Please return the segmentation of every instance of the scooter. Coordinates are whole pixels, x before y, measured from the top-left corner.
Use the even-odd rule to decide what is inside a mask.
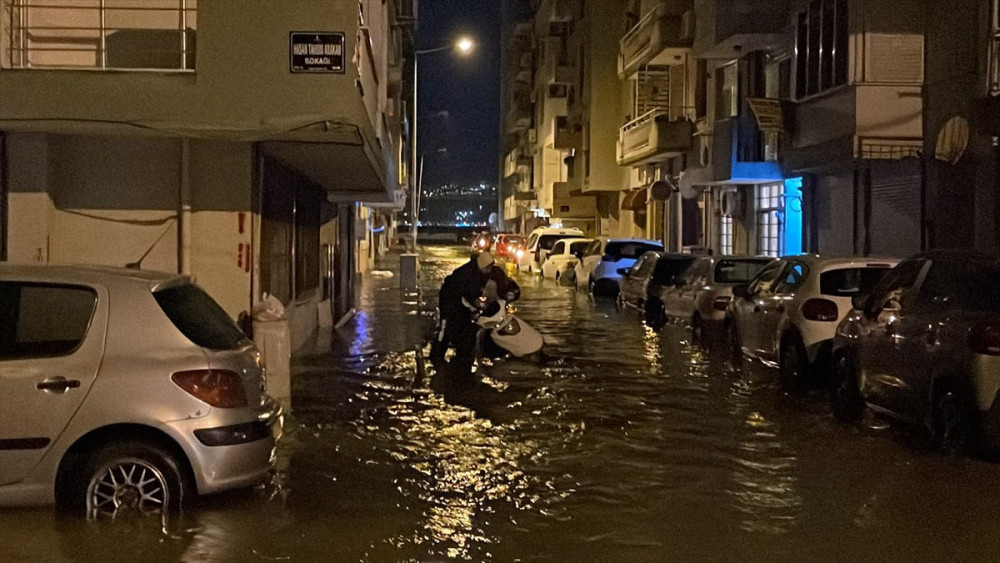
[[[525,358],[541,352],[544,344],[544,339],[540,333],[525,321],[515,317],[515,308],[504,299],[499,299],[488,304],[476,320],[476,324],[482,328],[485,333],[481,340],[481,355],[485,357],[500,357],[508,353],[516,358]]]

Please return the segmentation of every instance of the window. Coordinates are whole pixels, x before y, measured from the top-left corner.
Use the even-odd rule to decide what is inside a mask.
[[[564,252],[565,243],[561,242],[557,242],[552,248],[551,254],[556,255],[563,254]]]
[[[44,0],[7,0],[2,4],[11,21],[6,47],[0,58],[3,68],[70,68],[173,70],[193,70],[195,66],[197,15],[197,0]]]
[[[868,267],[864,268],[845,268],[823,272],[820,276],[820,294],[842,297],[849,297],[867,294],[885,275],[889,268],[881,268]]]
[[[865,314],[871,318],[875,318],[891,300],[904,305],[908,305],[908,298],[911,290],[916,284],[927,263],[924,259],[914,259],[901,262],[878,281],[873,288],[864,305]]]
[[[640,256],[645,252],[662,250],[662,246],[647,243],[633,242],[609,242],[605,250],[605,255],[614,261],[624,258],[629,259],[634,259]]]
[[[664,257],[657,261],[652,282],[659,285],[670,285],[674,284],[676,278],[684,274],[693,263],[695,258],[686,258]]]
[[[601,244],[601,240],[595,240],[589,245],[585,252],[585,256],[591,256],[598,255],[602,254]]]
[[[758,253],[767,256],[778,257],[783,253],[781,212],[782,204],[782,198],[784,187],[783,183],[759,185],[756,204],[757,216],[757,227]]]
[[[751,295],[759,292],[769,292],[775,284],[778,278],[787,266],[787,262],[775,260],[763,268],[756,277],[749,285],[748,290]]]
[[[801,263],[793,263],[779,278],[778,282],[774,288],[774,292],[781,294],[793,292],[801,285],[809,273],[809,268],[805,265]]]
[[[762,260],[737,260],[728,259],[721,260],[716,264],[714,278],[714,283],[744,283],[754,278],[769,262]]]
[[[0,360],[69,355],[78,348],[86,336],[97,302],[97,293],[90,288],[62,285],[4,282],[0,286]]]
[[[979,312],[1000,313],[1000,266],[979,261],[938,259],[934,261],[921,284],[914,307],[930,311],[938,311],[954,309]]]
[[[246,337],[223,309],[205,292],[195,285],[186,284],[157,291],[153,295],[158,304],[177,329],[196,345],[206,348],[218,350],[230,350],[238,348]]]
[[[733,241],[733,229],[734,223],[732,215],[721,215],[719,218],[719,245],[720,253],[725,255],[730,254],[734,254]]]
[[[580,242],[575,242],[570,245],[570,253],[575,255],[583,253],[589,245],[591,243],[586,241]]]
[[[716,119],[719,120],[734,117],[739,115],[739,98],[738,81],[739,77],[738,68],[738,61],[733,62],[716,70],[717,97],[716,104]]]
[[[798,15],[796,22],[796,46],[795,50],[796,64],[796,97],[801,98],[816,94],[846,83],[847,77],[849,41],[847,0],[811,0],[806,11]]]

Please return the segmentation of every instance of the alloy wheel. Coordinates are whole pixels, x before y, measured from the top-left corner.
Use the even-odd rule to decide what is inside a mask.
[[[125,512],[136,513],[144,515],[163,514],[171,504],[170,493],[166,478],[156,466],[145,460],[137,458],[122,458],[108,462],[92,475],[86,491],[87,515],[92,518],[114,518]]]

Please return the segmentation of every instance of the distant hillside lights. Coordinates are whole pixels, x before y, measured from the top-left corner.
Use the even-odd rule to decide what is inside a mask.
[[[425,188],[424,197],[430,198],[437,197],[476,196],[481,197],[495,197],[497,193],[496,185],[484,182],[482,182],[477,185],[470,185],[448,184],[438,186],[431,188]]]

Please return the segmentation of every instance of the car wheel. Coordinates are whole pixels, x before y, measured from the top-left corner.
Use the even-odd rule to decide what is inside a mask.
[[[692,337],[692,342],[702,342],[704,335],[704,329],[700,314],[695,313],[692,317],[691,323]]]
[[[125,513],[144,515],[160,515],[180,508],[186,494],[193,491],[179,461],[164,448],[155,444],[136,441],[126,441],[108,445],[87,459],[78,475],[76,487],[70,494],[74,496],[73,505],[84,510],[87,517],[92,519],[115,518]]]
[[[843,422],[855,422],[861,419],[865,405],[858,386],[857,373],[849,356],[840,353],[833,363],[834,379],[831,391],[831,407],[834,417]]]
[[[800,382],[805,379],[808,369],[808,361],[806,353],[800,339],[795,335],[789,335],[782,339],[779,352],[779,375],[781,379],[787,383]]]
[[[736,359],[742,357],[742,347],[739,332],[734,319],[730,318],[727,319],[725,324],[726,328],[726,340],[728,348],[732,358]]]
[[[935,391],[932,420],[932,445],[946,452],[953,453],[963,453],[969,450],[975,430],[975,426],[972,406],[957,389],[949,386],[943,386]]]
[[[666,317],[665,308],[662,302],[657,299],[646,301],[644,307],[646,322],[653,330],[659,331],[666,325]]]

